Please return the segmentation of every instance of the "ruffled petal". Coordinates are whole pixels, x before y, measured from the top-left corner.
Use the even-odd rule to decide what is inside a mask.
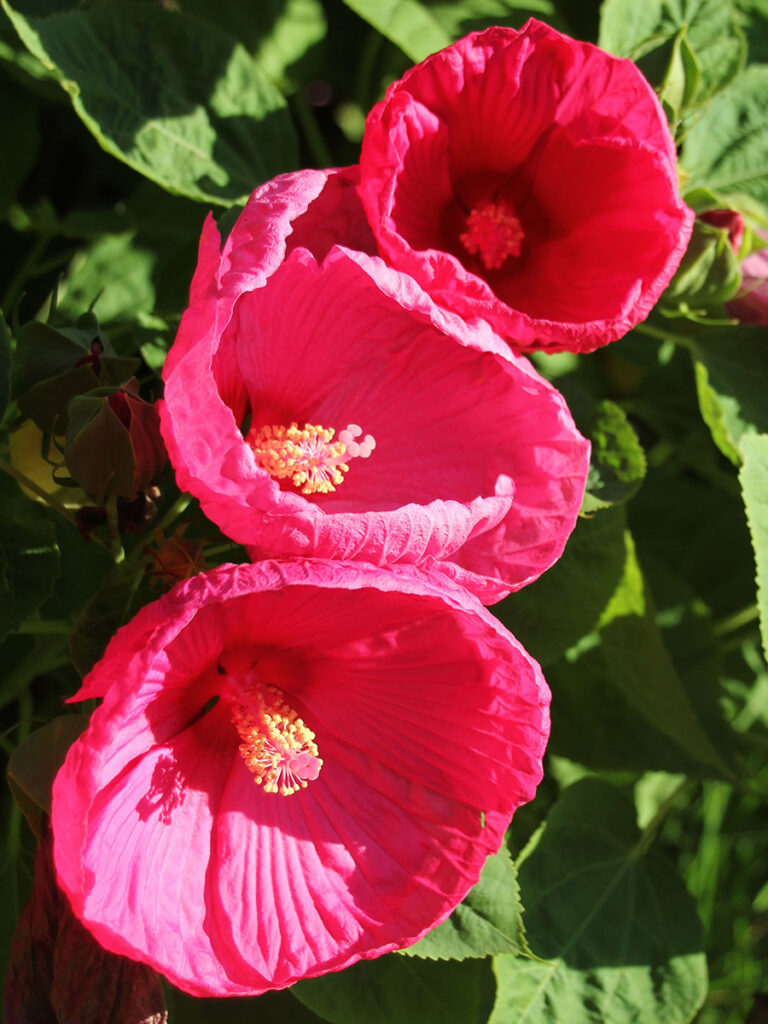
[[[176,346],[188,349],[167,377],[162,422],[180,485],[198,497],[208,517],[258,557],[299,555],[364,560],[378,565],[439,559],[458,571],[467,542],[482,550],[482,538],[509,521],[486,555],[469,556],[475,567],[488,565],[492,582],[464,573],[464,583],[494,601],[543,572],[560,554],[577,515],[588,465],[588,445],[575,429],[561,397],[482,323],[469,324],[436,306],[412,279],[391,269],[379,259],[338,245],[331,248],[321,263],[300,244],[272,271],[267,284],[240,293],[219,336],[189,346],[184,320]],[[339,432],[354,423],[376,440],[371,457],[352,459],[345,479],[330,492],[306,496],[290,483],[271,478],[240,430],[252,438],[264,429],[316,424]],[[352,175],[337,174],[332,190],[351,192]],[[303,229],[309,232],[317,212],[310,206]]]

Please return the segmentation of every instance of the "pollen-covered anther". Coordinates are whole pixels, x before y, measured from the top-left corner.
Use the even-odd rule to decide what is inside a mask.
[[[233,704],[231,712],[233,722],[242,741],[239,750],[256,783],[263,786],[265,792],[289,795],[307,787],[308,782],[317,779],[323,762],[319,756],[314,734],[285,699],[283,693],[274,686],[254,684],[244,693],[242,702]]]
[[[289,480],[305,494],[330,493],[344,481],[344,474],[349,471],[349,460],[357,457],[368,458],[375,447],[375,440],[370,434],[361,439],[362,428],[352,423],[339,432],[338,438],[334,440],[335,429],[306,424],[301,428],[294,422],[289,427],[268,425],[261,428],[250,441],[254,453],[267,473],[276,480]]]
[[[520,222],[511,206],[503,200],[496,202],[481,200],[468,214],[466,222],[467,230],[458,237],[468,253],[479,256],[487,270],[500,269],[509,256],[519,256],[524,235]]]

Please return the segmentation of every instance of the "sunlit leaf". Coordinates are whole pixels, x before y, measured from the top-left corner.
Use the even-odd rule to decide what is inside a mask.
[[[529,941],[542,962],[500,955],[495,959],[498,993],[490,1024],[592,1024],[636,1024],[641,1021],[687,1024],[705,997],[707,974],[702,931],[693,902],[671,863],[648,850],[635,824],[633,807],[614,787],[595,779],[585,779],[567,788],[519,868]]]

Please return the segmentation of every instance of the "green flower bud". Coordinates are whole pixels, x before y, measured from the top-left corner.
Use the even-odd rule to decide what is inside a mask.
[[[117,389],[98,389],[71,399],[67,410],[68,425],[64,449],[65,463],[73,479],[101,505],[111,496],[130,499],[151,486],[162,470],[167,457],[159,428],[159,416],[154,406],[139,397],[136,382],[132,379],[125,387]]]

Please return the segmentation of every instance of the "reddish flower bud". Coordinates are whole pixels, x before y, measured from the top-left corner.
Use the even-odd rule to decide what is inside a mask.
[[[734,253],[738,256],[744,236],[745,228],[742,215],[735,210],[727,209],[713,209],[700,214],[699,219],[713,227],[727,231],[729,241]]]
[[[161,530],[157,530],[153,536],[155,547],[146,547],[145,552],[152,560],[153,564],[147,567],[146,571],[153,589],[169,588],[179,581],[189,578],[207,568],[203,550],[204,541],[183,538],[183,534],[188,524],[184,523],[170,536],[164,539]]]
[[[729,314],[743,323],[758,326],[768,326],[768,240],[766,247],[754,252],[741,262],[742,284],[739,293],[727,306]]]
[[[149,488],[162,470],[166,460],[166,453],[159,431],[159,421],[155,407],[139,397],[136,382],[131,380],[124,388],[116,390],[99,389],[73,399],[68,406],[68,427],[64,452],[67,468],[77,483],[101,504],[110,495],[132,500],[140,492]]]
[[[6,1024],[163,1024],[168,1020],[159,976],[149,967],[104,950],[74,915],[67,899],[56,882],[52,859],[52,841],[47,829],[36,853],[33,893],[21,916],[13,940],[5,987],[4,1006]]]

